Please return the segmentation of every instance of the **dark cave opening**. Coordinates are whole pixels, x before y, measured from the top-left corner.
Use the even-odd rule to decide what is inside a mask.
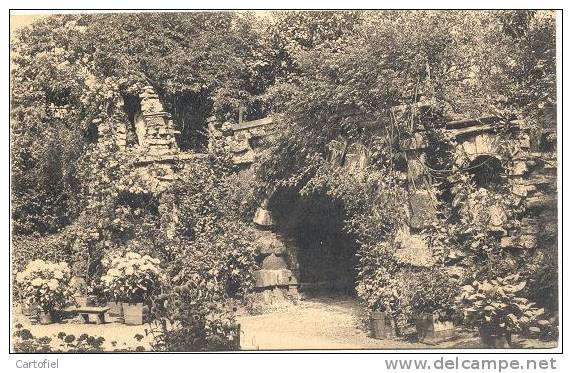
[[[355,295],[356,271],[356,240],[344,231],[344,224],[345,212],[342,204],[323,194],[315,194],[305,197],[299,196],[297,192],[289,190],[276,193],[270,202],[270,207],[276,217],[279,233],[294,243],[298,274],[302,292],[332,295]]]

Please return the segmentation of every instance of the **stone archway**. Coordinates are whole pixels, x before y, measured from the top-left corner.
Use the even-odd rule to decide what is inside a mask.
[[[310,197],[300,197],[296,191],[288,190],[277,191],[257,210],[254,220],[260,230],[260,237],[257,241],[261,269],[256,275],[258,291],[288,289],[288,294],[295,295],[300,290],[307,294],[346,295],[353,295],[355,290],[356,244],[355,240],[343,231],[344,210],[342,206],[324,195],[314,195]]]

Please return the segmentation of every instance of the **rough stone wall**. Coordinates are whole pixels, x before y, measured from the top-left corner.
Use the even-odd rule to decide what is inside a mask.
[[[261,119],[234,124],[227,122],[223,123],[217,122],[215,118],[210,118],[208,124],[210,136],[209,148],[219,147],[228,152],[231,156],[234,164],[245,167],[247,167],[255,161],[257,152],[260,151],[260,143],[265,140],[271,138],[276,123],[272,117],[267,117]]]
[[[157,94],[152,87],[148,86],[143,88],[139,96],[140,106],[133,116],[133,122],[130,121],[124,107],[123,99],[118,99],[115,106],[115,110],[111,118],[107,117],[97,118],[92,122],[98,127],[98,140],[97,147],[104,152],[117,152],[119,162],[122,162],[122,169],[124,173],[117,182],[118,192],[136,195],[146,195],[153,196],[159,203],[159,218],[162,225],[165,220],[171,225],[162,227],[169,237],[173,237],[176,220],[176,207],[173,203],[164,197],[164,193],[174,181],[180,177],[181,170],[198,159],[207,155],[180,151],[175,139],[176,132],[169,113],[165,112]],[[131,241],[137,241],[136,237]]]
[[[175,136],[179,132],[175,130],[173,122],[169,113],[165,112],[163,106],[154,90],[152,86],[145,86],[143,91],[139,96],[141,100],[141,111],[135,115],[135,126],[140,148],[141,147],[151,154],[160,154],[175,153],[179,151],[176,141]]]
[[[451,121],[441,131],[456,146],[453,158],[456,168],[451,174],[451,179],[478,166],[481,161],[506,159],[506,150],[502,145],[507,143],[513,146],[508,164],[503,164],[503,183],[507,183],[513,193],[511,201],[524,207],[524,213],[514,221],[507,222],[507,217],[501,206],[487,206],[489,233],[500,240],[501,248],[535,250],[548,236],[555,237],[557,226],[555,213],[557,201],[556,170],[556,134],[549,130],[532,140],[526,121],[505,122],[493,116]],[[431,146],[425,132],[418,131],[400,143],[400,152],[407,166],[402,175],[406,181],[409,198],[406,202],[409,212],[405,223],[397,236],[398,244],[396,258],[404,263],[415,266],[432,266],[436,261],[427,244],[428,238],[422,231],[433,224],[436,218],[438,201],[435,196],[433,175],[427,167]],[[276,233],[271,213],[263,201],[253,220],[260,233],[258,242],[261,270],[256,273],[256,287],[264,292],[279,289],[297,289],[295,261],[288,258],[285,240]],[[256,159],[258,140],[268,138],[273,132],[274,122],[268,118],[237,124],[209,122],[211,137],[210,145],[224,148],[232,157],[235,164],[247,167]],[[338,138],[328,145],[328,160],[333,164],[358,177],[363,174],[369,162],[369,149],[359,143],[349,143],[345,138]],[[464,270],[454,264],[462,253],[451,252],[449,273],[458,277]],[[485,194],[489,186],[483,185],[480,190]],[[430,105],[422,102],[417,109]],[[475,211],[484,206],[474,206]]]
[[[528,126],[525,121],[513,121],[501,124],[500,119],[493,117],[479,118],[448,122],[443,132],[456,144],[454,159],[458,167],[457,174],[474,171],[468,165],[480,164],[480,160],[501,159],[501,146],[503,142],[512,146],[510,159],[504,166],[502,182],[507,184],[512,191],[512,195],[508,197],[514,205],[523,207],[524,212],[510,222],[502,206],[468,206],[467,211],[488,211],[488,233],[499,239],[502,248],[531,250],[543,248],[541,244],[556,236],[557,223],[556,218],[557,195],[556,172],[556,145],[548,129],[544,143],[540,141],[540,146],[531,144]],[[431,224],[436,212],[432,196],[430,180],[423,179],[423,167],[419,165],[425,163],[424,153],[428,146],[423,133],[416,133],[413,138],[401,145],[408,164],[408,183],[410,191],[408,223],[401,238],[402,246],[409,253],[403,256],[418,257],[427,256],[428,250],[418,230]],[[495,185],[484,185],[479,191],[486,194]],[[458,253],[452,252],[450,260],[454,263]],[[463,269],[452,267],[451,273],[458,273]],[[450,178],[453,182],[456,177],[453,173]],[[502,124],[504,131],[497,131]]]
[[[288,242],[276,232],[276,225],[271,212],[268,208],[268,200],[262,201],[253,218],[254,225],[257,229],[258,238],[255,243],[257,250],[257,260],[261,269],[254,272],[256,294],[260,296],[262,303],[269,304],[286,296],[297,296],[299,283],[296,274],[296,265],[287,251]],[[230,155],[234,164],[243,168],[247,168],[255,161],[257,154],[261,147],[260,143],[271,138],[275,124],[274,119],[270,117],[234,124],[227,122],[221,123],[212,117],[208,119],[209,141],[209,150],[214,151],[220,149]]]

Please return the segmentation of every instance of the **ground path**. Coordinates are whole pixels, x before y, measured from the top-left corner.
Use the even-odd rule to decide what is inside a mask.
[[[459,348],[479,348],[479,338],[470,333],[459,333],[458,338],[441,343],[435,346],[403,340],[378,340],[370,337],[363,324],[363,312],[356,299],[348,297],[322,297],[304,299],[296,304],[284,304],[270,312],[259,315],[250,315],[245,312],[239,312],[238,321],[241,325],[241,348],[245,350],[320,349],[416,349],[438,348],[442,349]],[[144,335],[148,325],[130,326],[122,324],[111,318],[103,325],[83,324],[76,320],[68,320],[64,323],[45,325],[32,324],[29,319],[21,314],[19,310],[14,310],[13,319],[14,324],[20,323],[37,337],[48,336],[54,338],[53,347],[58,348],[58,341],[55,337],[60,331],[77,336],[83,333],[105,337],[104,350],[111,351],[126,348],[134,349],[137,345],[148,347],[152,337]],[[555,348],[557,343],[513,338],[516,348]],[[137,333],[146,336],[139,342],[133,338]]]
[[[241,343],[243,349],[277,350],[282,349],[415,349],[432,347],[426,344],[414,343],[403,340],[379,340],[369,337],[362,320],[363,313],[356,299],[348,297],[322,297],[304,299],[295,305],[285,306],[272,312],[254,316],[245,314],[238,318],[242,330]],[[474,344],[479,342],[471,336],[467,342]]]

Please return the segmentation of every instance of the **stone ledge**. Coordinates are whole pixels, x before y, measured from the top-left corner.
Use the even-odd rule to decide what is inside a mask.
[[[261,288],[277,286],[286,286],[290,285],[295,284],[295,279],[291,270],[283,269],[278,270],[259,270],[254,272],[255,284],[255,288]]]
[[[173,163],[181,161],[186,161],[204,158],[208,157],[208,154],[200,153],[181,153],[177,152],[172,154],[152,155],[143,155],[138,157],[133,161],[134,165],[144,165],[152,163]]]

